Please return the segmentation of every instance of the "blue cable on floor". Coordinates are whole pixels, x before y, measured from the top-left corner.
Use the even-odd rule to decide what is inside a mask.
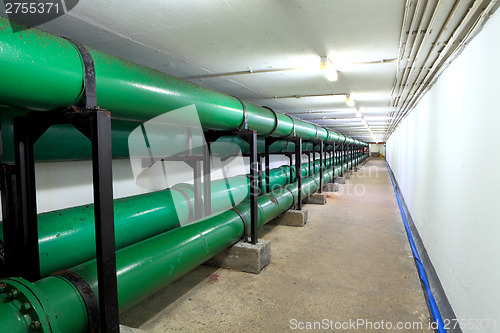
[[[398,191],[396,186],[389,166],[387,162],[386,163],[389,174],[394,188],[400,211],[402,217],[413,255],[416,261],[420,277],[425,287],[428,298],[428,300],[432,315],[435,321],[438,325],[437,330],[440,333],[446,333],[441,315],[434,297],[430,288],[425,269],[420,257],[412,236],[410,228],[407,221],[406,215],[403,208]]]

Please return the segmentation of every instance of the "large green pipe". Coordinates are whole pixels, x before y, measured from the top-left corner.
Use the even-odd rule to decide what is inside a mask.
[[[89,49],[95,64],[97,95],[99,106],[110,111],[114,120],[113,129],[115,157],[123,157],[123,153],[127,151],[127,139],[129,131],[118,119],[132,119],[143,122],[170,111],[195,104],[203,128],[215,130],[234,130],[240,126],[244,117],[243,106],[238,99],[191,83],[105,53],[94,49]],[[72,105],[80,104],[82,100],[84,77],[81,57],[76,47],[67,40],[33,28],[13,33],[9,22],[6,18],[0,17],[0,107],[8,112],[2,112],[2,127],[8,127],[10,116],[30,110],[45,111],[65,109]],[[245,102],[249,128],[257,131],[259,135],[270,135],[284,137],[294,134],[305,139],[320,139],[351,144],[363,145],[365,144],[334,132],[288,116],[277,113],[276,118],[271,110]],[[69,133],[63,126],[57,126],[46,135],[45,141],[58,143],[55,150],[53,145],[50,149],[63,152],[57,159],[75,159],[79,152],[88,152],[88,148],[77,150],[75,146],[65,147],[72,141],[60,136]],[[12,159],[12,147],[6,147],[6,160]],[[4,136],[5,145],[13,140],[11,136]],[[73,155],[63,154],[68,151],[72,151]],[[82,136],[74,132],[78,138]]]
[[[171,189],[114,200],[115,222],[115,234],[116,248],[119,249],[177,227],[186,223],[193,214],[194,192],[193,185],[185,184],[178,184]],[[76,207],[38,214],[41,277],[46,276],[58,270],[73,266],[91,259],[95,257],[95,237],[93,204]],[[212,183],[212,211],[217,212],[231,207],[228,190],[233,197],[235,202],[239,202],[249,196],[249,181],[245,175],[227,178],[227,185],[225,180],[217,180]],[[283,166],[278,168],[270,170],[270,189],[284,186],[290,178],[290,166]],[[302,166],[302,175],[307,176],[308,166],[306,162]],[[312,168],[316,173],[320,168],[318,160]],[[325,167],[330,167],[331,162],[328,158],[325,162]],[[0,239],[2,236],[2,224],[0,224]],[[263,184],[265,189],[265,178]]]
[[[118,289],[118,302],[120,311],[124,311],[175,280],[239,240],[244,235],[244,222],[236,212],[229,210],[194,224],[175,229],[119,250],[116,256]],[[30,325],[40,327],[45,332],[87,332],[88,320],[85,304],[79,293],[69,281],[59,276],[50,276],[33,283],[17,278],[0,280],[0,326],[3,331],[14,333],[30,332]],[[291,207],[298,196],[298,184],[294,183],[259,197],[258,204],[259,211],[258,218],[259,228]],[[85,280],[97,296],[97,275],[95,259],[75,267],[70,270]],[[318,187],[319,174],[303,179],[302,195],[307,196],[314,192]],[[249,202],[244,200],[236,209],[249,219]],[[335,169],[328,169],[324,175],[325,182],[331,180],[335,173],[340,173],[340,166]],[[359,161],[367,157],[362,156]]]
[[[70,125],[54,125],[35,143],[35,157],[37,161],[57,161],[90,159],[92,154],[90,141],[74,127]],[[156,143],[155,152],[158,157],[164,157],[173,155],[179,152],[188,150],[188,137],[186,129],[179,128],[179,126],[168,126],[169,136],[154,137],[152,141]],[[114,158],[129,158],[129,153],[128,139],[130,134],[140,123],[120,120],[112,120],[112,149]],[[215,156],[223,156],[229,152],[237,152],[237,148],[244,154],[249,153],[249,145],[239,137],[233,136],[221,136],[211,147],[211,153]],[[14,152],[12,142],[13,135],[12,116],[23,114],[17,111],[12,114],[1,113],[2,127],[1,135],[4,142],[4,160],[12,162],[14,158]],[[270,152],[294,152],[295,143],[285,140],[278,140],[270,146]],[[200,135],[192,137],[193,153],[202,153],[203,139]],[[258,138],[258,152],[264,152],[265,143],[264,138]],[[310,151],[313,147],[312,142],[303,142],[303,151]],[[326,146],[325,150],[331,150],[331,146]],[[233,148],[227,145],[234,144]]]

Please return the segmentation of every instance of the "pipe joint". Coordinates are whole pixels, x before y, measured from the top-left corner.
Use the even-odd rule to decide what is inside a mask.
[[[45,297],[39,293],[34,284],[21,278],[11,278],[7,279],[2,279],[0,283],[0,303],[2,306],[0,318],[9,317],[8,324],[9,332],[15,333],[20,332],[25,332],[29,330],[39,330],[45,332],[58,332],[57,322],[56,318],[51,318],[50,311],[46,311],[51,307],[47,304],[43,304]],[[3,322],[4,327],[5,327],[5,322]]]

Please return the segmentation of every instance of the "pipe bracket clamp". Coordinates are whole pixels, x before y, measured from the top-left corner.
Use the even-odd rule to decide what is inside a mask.
[[[293,200],[293,202],[291,206],[290,207],[290,208],[295,207],[295,206],[298,202],[297,203],[294,195],[292,191],[286,186],[283,187],[290,192],[292,196]]]
[[[248,221],[246,217],[239,211],[235,208],[230,209],[230,210],[235,212],[235,213],[239,215],[239,216],[242,220],[244,224],[244,233],[242,237],[242,238],[246,243],[248,240],[248,234],[249,236],[248,229]]]
[[[91,288],[85,280],[75,273],[71,271],[66,270],[62,270],[51,274],[54,276],[59,276],[69,281],[78,291],[82,297],[86,306],[88,316],[89,332],[92,333],[96,333],[100,332],[100,317],[97,299],[96,298]]]
[[[239,130],[248,130],[247,112],[246,104],[245,104],[243,100],[238,97],[234,96],[231,96],[238,100],[241,104],[243,109],[243,120],[241,124],[238,127]]]
[[[65,39],[72,43],[77,49],[80,54],[83,63],[85,76],[84,77],[84,87],[85,105],[86,109],[98,109],[97,103],[96,82],[95,68],[93,59],[90,53],[86,47],[82,44],[74,40],[65,37]]]

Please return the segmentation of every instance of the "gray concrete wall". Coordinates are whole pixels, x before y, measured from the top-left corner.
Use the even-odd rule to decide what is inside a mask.
[[[500,323],[500,198],[497,187],[500,182],[500,174],[497,169],[500,164],[500,156],[497,146],[500,117],[498,97],[500,86],[498,79],[500,75],[500,46],[498,35],[500,28],[500,12],[497,12],[458,58],[444,72],[437,82],[387,141],[387,160],[393,170],[414,221],[445,291],[458,319],[481,321],[483,326],[480,332],[499,332]],[[479,332],[477,324],[472,324],[470,328],[464,327],[463,332]],[[496,327],[491,324],[487,328],[485,319],[496,320]]]

